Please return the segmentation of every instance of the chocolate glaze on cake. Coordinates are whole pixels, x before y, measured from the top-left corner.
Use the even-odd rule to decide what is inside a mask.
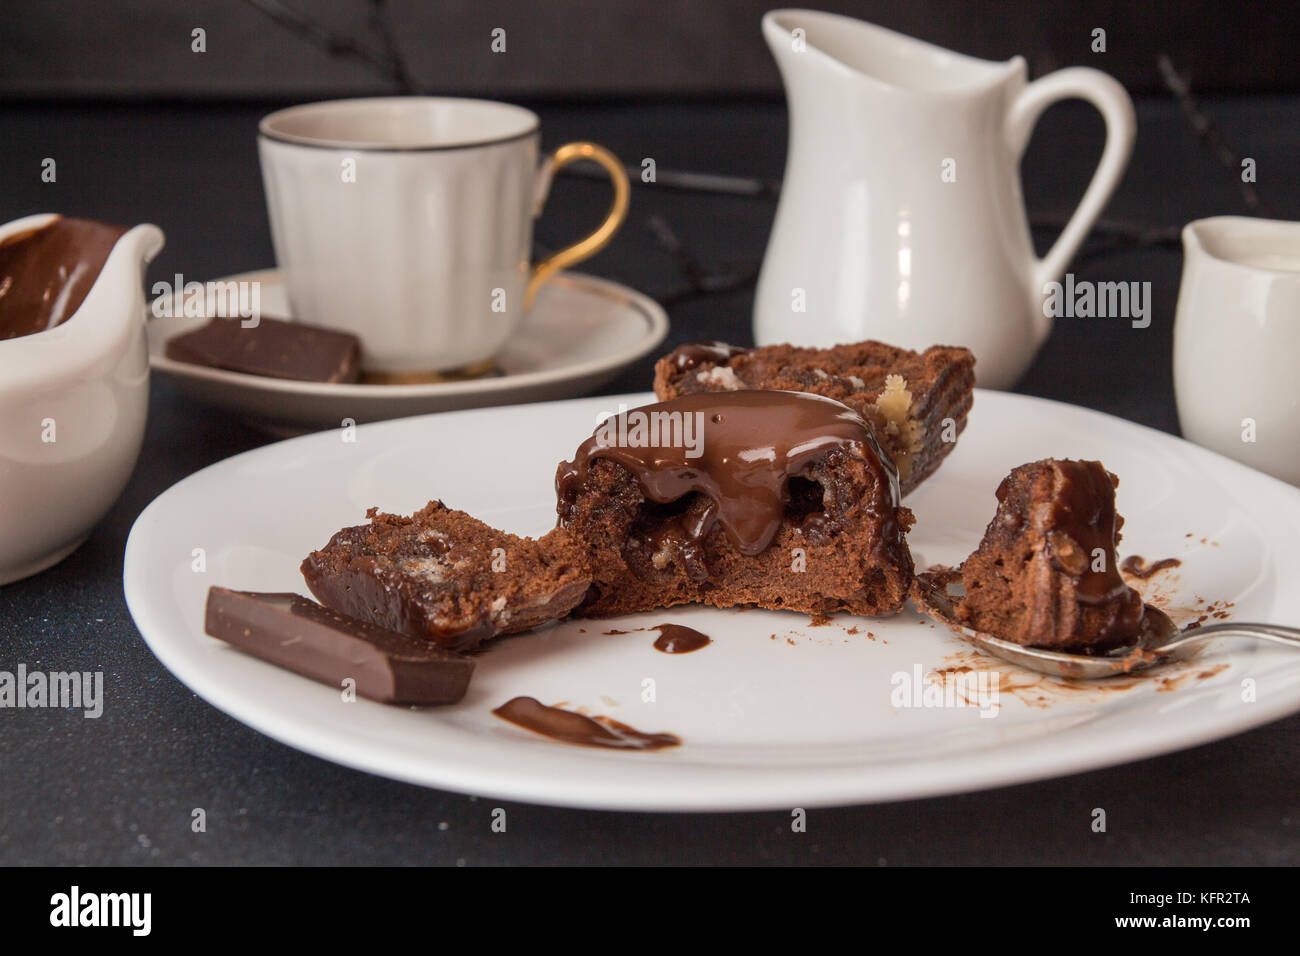
[[[0,340],[35,334],[57,326],[72,316],[85,300],[118,240],[128,230],[88,219],[57,217],[42,227],[8,237],[0,245]]]
[[[694,395],[636,410],[645,415],[699,416],[704,429],[698,458],[683,443],[679,446],[606,445],[602,429],[581,444],[569,469],[562,469],[556,480],[559,497],[570,496],[573,485],[583,480],[593,458],[607,458],[632,471],[648,499],[665,505],[695,491],[705,494],[710,502],[686,531],[691,542],[699,542],[719,523],[739,552],[752,557],[769,547],[789,504],[788,482],[834,448],[851,449],[874,468],[882,493],[889,496],[886,520],[898,502],[898,480],[894,466],[880,448],[866,423],[846,405],[812,396],[757,390],[725,395]]]
[[[850,406],[873,426],[875,435],[898,467],[902,494],[907,494],[936,469],[953,447],[965,425],[972,403],[974,380],[974,356],[964,348],[935,346],[920,353],[870,341],[821,349],[776,345],[747,350],[717,342],[683,345],[656,363],[655,393],[663,401],[689,394],[730,392],[745,389],[781,389],[819,394]]]
[[[1099,650],[1132,642],[1139,633],[1143,611],[1142,597],[1124,582],[1115,552],[1123,520],[1115,511],[1115,489],[1119,480],[1098,462],[1048,459],[1017,467],[997,488],[998,509],[976,551],[963,563],[959,574],[966,594],[953,607],[960,622],[1013,643],[1065,650]]]
[[[744,603],[821,612],[890,613],[902,606],[913,568],[903,536],[912,514],[900,506],[897,473],[864,419],[843,404],[815,395],[783,391],[748,390],[725,394],[690,395],[623,413],[600,427],[556,473],[559,522],[586,546],[594,583],[580,611],[596,617],[697,601],[723,606]],[[672,422],[681,441],[662,440]]]
[[[682,345],[673,351],[668,358],[677,371],[684,372],[706,363],[725,363],[731,358],[744,352],[744,349],[724,342],[714,341],[706,343],[690,343]]]

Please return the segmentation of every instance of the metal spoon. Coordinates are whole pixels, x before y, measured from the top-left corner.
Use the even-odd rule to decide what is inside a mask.
[[[917,575],[914,599],[923,612],[945,624],[957,634],[988,654],[1040,673],[1085,680],[1128,674],[1184,657],[1207,640],[1223,637],[1247,637],[1281,644],[1300,650],[1300,629],[1268,624],[1229,622],[1181,631],[1164,612],[1148,604],[1144,605],[1141,633],[1135,643],[1097,655],[1076,654],[1019,645],[963,625],[956,618],[947,588],[948,582],[942,574],[925,573]]]

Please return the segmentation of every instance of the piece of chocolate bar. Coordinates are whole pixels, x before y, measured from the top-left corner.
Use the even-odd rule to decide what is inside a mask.
[[[211,586],[206,607],[205,632],[255,656],[316,680],[339,688],[347,677],[355,681],[356,694],[383,703],[406,705],[452,704],[464,696],[475,664],[472,659],[330,610],[298,594],[246,592]]]
[[[254,326],[244,327],[242,319],[216,317],[198,329],[172,338],[166,342],[165,353],[168,358],[183,362],[273,378],[330,383],[354,383],[360,378],[360,343],[356,335],[295,322],[262,317]]]

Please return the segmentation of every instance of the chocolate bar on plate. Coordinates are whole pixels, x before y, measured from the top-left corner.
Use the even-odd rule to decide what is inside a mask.
[[[466,692],[475,662],[470,658],[339,613],[294,593],[258,593],[214,587],[209,589],[205,623],[206,632],[250,654],[320,682],[339,687],[347,677],[355,681],[356,694],[385,704],[427,705],[459,702]]]

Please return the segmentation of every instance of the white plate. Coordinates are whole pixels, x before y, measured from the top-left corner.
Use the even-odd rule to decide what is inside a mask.
[[[209,368],[166,358],[166,340],[205,324],[207,317],[152,319],[148,326],[151,369],[199,400],[236,413],[267,430],[283,435],[339,427],[345,417],[363,423],[440,411],[567,398],[585,394],[610,381],[623,368],[653,351],[667,335],[668,319],[659,303],[618,283],[578,273],[563,273],[544,284],[520,329],[497,359],[502,375],[457,382],[400,385],[340,384],[290,381]],[[216,282],[261,282],[261,310],[267,317],[292,318],[285,287],[278,269],[228,276]]]
[[[1167,680],[1144,679],[1122,689],[1069,689],[1004,666],[998,715],[982,719],[975,708],[896,708],[891,702],[895,676],[970,662],[965,645],[909,612],[890,619],[841,618],[818,628],[794,613],[683,608],[613,622],[578,620],[501,642],[480,656],[469,694],[455,707],[419,710],[343,701],[339,692],[244,655],[202,633],[207,586],[306,592],[297,569],[301,558],[372,506],[408,513],[434,496],[515,533],[537,535],[554,525],[554,469],[619,401],[639,404],[651,396],[635,395],[462,412],[367,425],[347,444],[338,433],[306,436],[236,456],[188,477],[154,501],[139,517],[125,550],[125,593],[131,613],[152,650],[175,675],[216,707],[282,742],[341,764],[423,785],[508,799],[591,808],[673,810],[750,810],[848,804],[959,792],[1076,772],[1184,748],[1233,734],[1300,710],[1300,654],[1243,642],[1220,644]],[[920,518],[909,539],[921,562],[956,563],[975,545],[993,510],[996,483],[1015,465],[1045,456],[1099,458],[1119,475],[1125,553],[1183,560],[1176,574],[1156,580],[1174,617],[1186,620],[1203,601],[1231,601],[1237,618],[1300,624],[1300,490],[1167,435],[1091,411],[1010,394],[980,391],[968,429],[948,462],[907,501]],[[669,731],[683,738],[681,747],[655,752],[610,752],[555,743],[499,720],[490,711],[518,694],[588,708],[650,732]],[[668,656],[652,649],[653,632],[604,636],[601,632],[672,621],[710,633],[714,644],[691,654]],[[196,548],[205,549],[206,572],[192,571]],[[646,680],[654,680],[655,702],[642,701]]]

